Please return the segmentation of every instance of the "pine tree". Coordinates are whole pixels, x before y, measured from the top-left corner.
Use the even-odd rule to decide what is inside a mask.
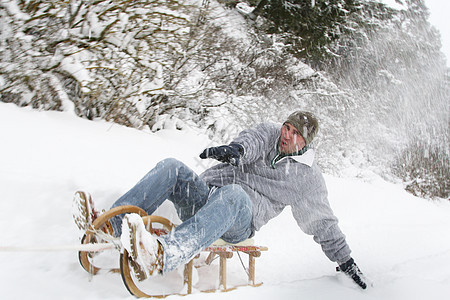
[[[268,28],[269,33],[283,34],[285,42],[290,45],[290,49],[296,56],[315,60],[319,60],[324,57],[332,54],[329,49],[329,45],[340,38],[342,34],[347,31],[347,20],[350,15],[358,11],[360,6],[360,2],[356,0],[268,0],[267,3],[261,2],[258,6],[257,10],[262,10],[261,15],[269,21]]]

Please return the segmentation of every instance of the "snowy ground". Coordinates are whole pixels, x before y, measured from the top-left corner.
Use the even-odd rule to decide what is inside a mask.
[[[335,265],[329,262],[316,244],[298,229],[288,209],[262,229],[256,236],[257,243],[268,246],[270,250],[257,259],[257,280],[265,282],[258,288],[241,288],[228,293],[203,294],[197,293],[181,299],[257,299],[445,299],[450,293],[450,202],[431,202],[410,196],[399,186],[384,182],[375,176],[363,180],[338,178],[326,176],[330,194],[330,201],[353,250],[353,256],[361,268],[374,282],[374,287],[362,292],[334,271]],[[79,236],[71,217],[71,201],[73,193],[79,189],[90,191],[99,207],[106,208],[120,195],[128,189],[162,158],[174,157],[182,160],[199,172],[206,167],[205,162],[197,159],[198,153],[211,142],[195,132],[162,131],[155,134],[126,128],[101,121],[93,122],[80,119],[67,113],[39,112],[0,102],[0,212],[0,247],[77,245]],[[0,251],[1,279],[0,299],[132,299],[118,274],[102,274],[91,277],[78,264],[77,253],[73,251]],[[238,259],[233,257],[229,264],[229,282],[237,282],[246,276]],[[217,261],[209,269],[199,268],[200,284],[216,283]],[[168,299],[179,299],[178,295]]]

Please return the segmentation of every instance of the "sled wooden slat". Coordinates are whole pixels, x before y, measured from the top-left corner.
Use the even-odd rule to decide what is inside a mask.
[[[193,270],[193,260],[192,260],[187,264],[185,265],[184,274],[184,283],[187,287],[187,294],[191,294],[192,292],[192,288]]]
[[[228,255],[222,253],[218,256],[220,256],[219,279],[220,284],[219,289],[227,290],[227,283],[226,270],[227,272],[226,260]]]
[[[206,248],[202,251],[211,252],[241,252],[250,253],[258,251],[267,251],[268,249],[267,247],[261,246],[238,246],[232,245],[218,246],[214,246],[214,245]]]

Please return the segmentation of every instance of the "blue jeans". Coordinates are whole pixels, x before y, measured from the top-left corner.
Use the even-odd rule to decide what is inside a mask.
[[[238,243],[248,238],[252,233],[252,204],[246,192],[238,185],[234,184],[211,190],[209,186],[203,181],[191,169],[181,162],[175,159],[166,159],[160,162],[131,189],[114,203],[111,208],[123,205],[135,205],[145,210],[148,214],[152,214],[166,199],[170,200],[174,205],[182,224],[178,226],[169,234],[158,238],[164,250],[164,266],[163,273],[169,272],[186,263],[202,250],[220,238],[230,243]],[[123,215],[110,219],[116,236],[121,235],[121,226]]]

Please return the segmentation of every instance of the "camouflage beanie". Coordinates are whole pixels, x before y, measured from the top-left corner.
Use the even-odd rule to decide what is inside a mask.
[[[318,122],[316,118],[312,113],[308,112],[300,111],[296,111],[289,116],[286,121],[295,127],[299,132],[304,139],[306,144],[307,145],[311,143],[318,131]]]

